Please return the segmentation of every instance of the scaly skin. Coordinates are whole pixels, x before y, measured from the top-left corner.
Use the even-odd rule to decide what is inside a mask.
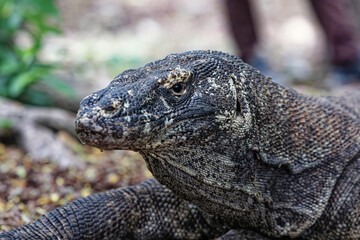
[[[225,233],[227,229],[219,225],[214,217],[204,214],[195,206],[177,197],[167,188],[159,183],[154,179],[149,179],[133,187],[123,188],[102,193],[92,195],[88,197],[79,199],[54,210],[32,223],[0,235],[0,239],[80,239],[192,239],[203,239],[209,237],[213,237],[220,233]]]
[[[120,197],[110,199],[109,193],[100,194],[94,204],[91,197],[75,201],[50,213],[38,221],[0,236],[28,236],[33,232],[43,236],[64,236],[68,239],[103,239],[104,235],[111,239],[159,239],[163,238],[194,239],[219,237],[232,228],[236,230],[224,235],[221,239],[241,238],[246,239],[296,238],[303,239],[360,239],[360,96],[334,97],[314,97],[303,95],[277,84],[237,58],[228,54],[212,51],[192,51],[171,55],[138,69],[125,71],[119,75],[103,90],[93,93],[82,101],[76,122],[76,131],[82,142],[103,149],[126,149],[140,152],[147,163],[149,169],[160,183],[150,180],[137,186],[116,190]],[[41,223],[51,230],[39,230],[34,227]],[[68,215],[62,213],[72,209]]]

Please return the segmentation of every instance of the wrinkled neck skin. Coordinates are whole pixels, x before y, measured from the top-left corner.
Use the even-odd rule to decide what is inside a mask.
[[[348,157],[349,153],[330,154],[331,149],[317,145],[315,137],[324,133],[310,132],[308,124],[313,124],[311,120],[321,117],[326,118],[327,111],[314,103],[311,99],[279,85],[250,68],[238,71],[233,77],[237,92],[239,112],[227,121],[226,127],[222,129],[208,129],[212,133],[192,144],[179,147],[140,152],[146,160],[149,169],[158,180],[177,194],[208,212],[223,218],[225,223],[237,228],[251,228],[274,237],[284,236],[297,237],[320,217],[328,201],[335,183],[347,163],[340,160]],[[306,153],[308,145],[302,143],[304,136],[313,141],[313,147]],[[299,123],[298,117],[307,119]],[[245,118],[248,126],[242,126]],[[319,115],[311,117],[313,111]]]

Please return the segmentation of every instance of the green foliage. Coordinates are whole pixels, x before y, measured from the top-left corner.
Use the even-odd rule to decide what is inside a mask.
[[[138,67],[146,63],[139,57],[134,56],[132,57],[117,55],[112,57],[106,61],[106,65],[111,73],[112,75],[116,76],[120,72],[133,68]]]
[[[53,75],[54,66],[50,65],[42,64],[38,59],[39,52],[43,45],[44,36],[49,33],[60,33],[59,20],[59,13],[53,1],[54,0],[0,0],[0,96],[15,99],[24,100],[31,104],[42,104],[43,101],[51,101],[51,97],[30,87],[35,83],[42,82],[53,88],[57,91],[70,97],[74,95],[73,90],[68,86]]]
[[[0,131],[3,130],[11,129],[13,127],[13,123],[9,120],[8,119],[0,118]]]

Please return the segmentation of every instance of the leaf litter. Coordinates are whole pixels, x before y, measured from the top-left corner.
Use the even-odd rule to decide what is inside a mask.
[[[136,184],[145,179],[151,177],[151,173],[146,169],[146,165],[139,154],[133,152],[123,151],[102,151],[82,144],[72,140],[73,148],[80,157],[84,163],[82,166],[61,167],[49,159],[45,159],[40,161],[34,161],[23,151],[17,147],[12,145],[5,145],[0,142],[0,232],[4,232],[33,221],[41,216],[54,209],[78,198],[87,196],[94,193]]]

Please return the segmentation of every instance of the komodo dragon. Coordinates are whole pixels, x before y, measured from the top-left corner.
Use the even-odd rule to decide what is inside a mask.
[[[236,57],[225,53],[214,51],[191,51],[178,54],[173,54],[138,69],[128,70],[120,74],[105,88],[86,97],[81,103],[76,122],[76,131],[82,142],[105,150],[126,149],[139,152],[144,158],[149,169],[157,180],[151,179],[134,186],[92,195],[72,202],[54,210],[32,223],[0,235],[0,239],[206,239],[218,237],[236,239],[271,239],[275,238],[324,239],[360,239],[360,96],[332,97],[316,97],[304,95],[276,83]]]

